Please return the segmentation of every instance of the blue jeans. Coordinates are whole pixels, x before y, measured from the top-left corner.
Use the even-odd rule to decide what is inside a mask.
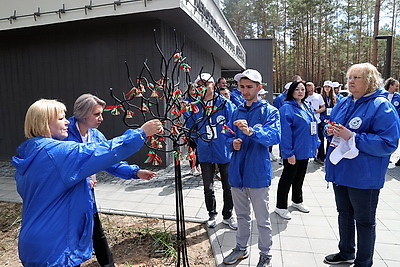
[[[204,188],[205,201],[206,207],[210,217],[215,218],[217,214],[216,207],[216,203],[214,187],[215,163],[200,162],[201,169]],[[233,202],[231,192],[231,188],[228,181],[228,172],[229,162],[224,164],[217,164],[220,172],[223,192],[223,209],[222,211],[223,219],[229,219],[232,215],[233,206]]]
[[[339,245],[340,255],[345,259],[355,259],[354,266],[363,267],[372,266],[375,241],[376,237],[376,212],[380,190],[378,189],[360,189],[337,185],[334,185],[335,198],[337,209],[339,214],[338,218],[339,232],[340,238]],[[355,227],[357,230],[357,252],[355,255]]]

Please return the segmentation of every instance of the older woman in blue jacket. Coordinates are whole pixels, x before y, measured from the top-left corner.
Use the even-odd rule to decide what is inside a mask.
[[[282,134],[282,138],[280,146],[284,168],[278,185],[277,196],[277,202],[275,212],[284,219],[291,220],[291,215],[288,209],[288,192],[292,186],[292,206],[302,212],[309,213],[309,208],[303,204],[303,198],[302,187],[306,172],[309,159],[316,156],[317,149],[320,143],[317,132],[317,122],[314,109],[309,104],[304,101],[308,96],[304,81],[298,81],[292,83],[289,87],[284,105],[279,109]]]
[[[399,133],[399,118],[395,109],[385,97],[381,82],[381,76],[375,67],[368,62],[351,66],[347,72],[348,89],[353,95],[343,100],[333,108],[330,119],[331,123],[325,128],[326,134],[331,140],[331,144],[328,150],[326,164],[326,180],[333,183],[338,214],[339,234],[339,252],[325,257],[324,262],[328,264],[353,263],[357,266],[372,266],[374,247],[376,235],[376,211],[380,189],[384,186],[386,172],[391,154],[395,151],[398,145]],[[355,229],[357,229],[357,246],[355,242]]]
[[[28,139],[17,148],[18,155],[13,157],[12,163],[16,168],[16,177],[17,190],[22,199],[22,224],[19,236],[18,245],[19,256],[23,266],[77,266],[92,257],[93,203],[88,177],[99,171],[109,167],[134,153],[142,147],[147,136],[160,132],[162,126],[160,121],[154,120],[147,122],[139,129],[133,130],[129,129],[122,135],[111,140],[99,143],[84,144],[60,141],[68,136],[68,121],[65,117],[66,108],[64,104],[55,100],[42,99],[35,102],[28,109],[25,120],[25,135]]]
[[[68,137],[63,140],[66,141],[73,141],[81,143],[101,143],[106,141],[105,136],[97,129],[101,124],[103,120],[102,114],[106,103],[96,96],[87,93],[82,95],[77,98],[74,104],[73,116],[69,119],[68,131],[69,131]],[[102,226],[95,201],[94,203],[94,218],[93,241],[93,245],[96,257],[100,265],[110,267],[114,266],[114,260],[105,235]],[[148,180],[154,177],[157,173],[146,170],[142,170],[136,165],[130,165],[125,161],[121,161],[114,165],[105,169],[109,173],[123,179],[141,179]],[[94,197],[94,186],[96,182],[96,174],[90,176],[90,181],[93,194]]]

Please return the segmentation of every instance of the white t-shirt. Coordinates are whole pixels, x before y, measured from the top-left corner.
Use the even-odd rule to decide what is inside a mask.
[[[321,95],[317,93],[313,93],[313,95],[309,95],[306,99],[305,101],[309,103],[310,103],[311,106],[316,110],[320,108],[320,106],[325,105],[325,103]],[[320,113],[316,113],[317,123],[320,123]]]

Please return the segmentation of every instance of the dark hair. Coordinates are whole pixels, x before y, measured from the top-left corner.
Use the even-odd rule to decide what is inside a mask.
[[[304,81],[295,81],[294,83],[293,81],[289,88],[287,92],[287,95],[285,100],[288,101],[294,99],[293,96],[293,94],[295,90],[299,84],[303,84],[305,89],[305,95],[303,99],[300,101],[304,102],[304,101],[308,96],[308,92],[306,88],[306,85]]]
[[[384,84],[384,88],[388,91],[390,86],[396,83],[397,82],[398,82],[397,80],[391,77],[387,79]]]
[[[226,81],[226,78],[224,77],[220,77],[219,79],[218,77],[217,84],[222,80],[225,79]]]
[[[219,91],[227,90],[230,91],[229,88],[225,87],[221,87],[220,89],[219,87]]]

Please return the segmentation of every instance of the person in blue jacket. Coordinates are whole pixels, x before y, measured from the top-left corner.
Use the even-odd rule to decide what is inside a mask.
[[[399,87],[399,81],[391,77],[387,79],[384,84],[384,87],[386,91],[384,94],[387,99],[388,99],[390,103],[392,103],[396,110],[399,116],[400,116],[400,94],[398,93]],[[396,166],[400,166],[400,158],[395,164]]]
[[[333,87],[337,102],[338,103],[345,97],[339,93],[339,92],[341,88],[342,84],[339,84],[341,83],[334,81],[336,82],[332,82]]]
[[[63,141],[73,141],[81,143],[102,143],[106,141],[105,136],[97,129],[103,121],[102,113],[106,103],[97,97],[91,94],[83,94],[77,98],[74,104],[73,116],[69,119],[70,124],[68,126],[68,136]],[[94,218],[93,241],[93,246],[97,260],[101,266],[111,267],[114,266],[114,261],[113,256],[108,244],[106,236],[105,236],[97,210],[96,203],[94,203]],[[148,180],[154,177],[157,173],[146,170],[142,170],[136,165],[129,165],[126,161],[122,161],[104,170],[113,175],[125,179],[141,179]],[[94,195],[94,186],[96,182],[96,174],[90,176],[91,187]]]
[[[380,189],[384,186],[386,172],[391,155],[397,148],[400,134],[399,123],[399,117],[395,109],[384,96],[385,91],[382,87],[381,76],[374,65],[367,63],[362,63],[351,66],[347,72],[347,78],[348,88],[352,95],[346,98],[333,108],[330,118],[332,124],[328,124],[325,129],[327,137],[332,139],[328,151],[326,163],[326,180],[333,183],[333,186],[338,214],[339,234],[339,252],[325,257],[324,262],[328,264],[353,263],[358,267],[372,266],[375,240],[376,236],[376,212]],[[357,231],[357,239],[354,238]]]
[[[231,186],[233,201],[238,224],[238,228],[236,236],[236,246],[228,256],[223,259],[225,264],[233,264],[242,259],[248,257],[249,253],[247,249],[251,230],[251,205],[254,211],[258,230],[258,247],[260,251],[260,258],[257,266],[270,266],[271,262],[272,232],[268,208],[269,204],[269,188],[271,184],[272,170],[269,151],[269,147],[279,143],[281,138],[279,115],[278,110],[263,99],[258,99],[258,93],[262,88],[262,76],[257,70],[247,69],[242,73],[236,74],[234,78],[239,84],[240,89],[246,101],[245,105],[240,106],[233,113],[229,126],[232,132],[228,131],[226,135],[229,149],[233,152],[229,172],[229,182]]]
[[[99,171],[107,168],[130,156],[141,148],[147,137],[161,131],[162,125],[159,120],[151,120],[142,125],[140,129],[133,130],[129,129],[122,135],[111,140],[98,143],[83,144],[75,142],[63,141],[68,135],[68,127],[69,121],[65,118],[66,106],[57,100],[42,99],[33,103],[26,112],[24,132],[27,140],[20,145],[17,150],[18,155],[12,157],[12,163],[16,168],[15,175],[17,190],[22,199],[22,223],[19,235],[18,246],[19,257],[24,266],[77,266],[92,257],[93,208],[93,198],[88,177]]]
[[[234,87],[231,92],[230,95],[230,99],[234,105],[238,107],[239,106],[244,104],[245,102],[245,98],[244,100],[242,93],[237,89],[239,88]]]
[[[216,219],[217,213],[214,186],[214,176],[217,163],[220,172],[223,191],[223,208],[222,212],[223,218],[222,222],[227,225],[232,229],[236,230],[237,226],[235,219],[232,215],[233,205],[230,186],[228,182],[228,168],[231,157],[231,153],[227,148],[225,142],[225,138],[222,133],[224,127],[231,119],[232,114],[235,109],[234,104],[214,90],[215,83],[213,77],[208,73],[202,73],[196,78],[195,83],[201,88],[205,87],[205,94],[202,100],[197,104],[199,112],[192,112],[187,118],[186,127],[199,134],[194,140],[197,145],[197,151],[201,169],[201,173],[203,181],[205,201],[209,217],[206,223],[208,227],[213,228],[216,226]],[[207,120],[204,119],[212,108],[218,108]]]
[[[284,219],[291,220],[291,215],[288,209],[288,195],[291,187],[292,189],[292,207],[302,212],[307,213],[311,210],[303,204],[303,195],[302,188],[308,164],[309,158],[315,158],[318,147],[320,143],[317,132],[317,121],[314,109],[305,100],[308,95],[306,88],[305,82],[301,81],[297,81],[292,83],[289,87],[285,103],[279,110],[282,133],[282,139],[280,146],[284,167],[278,185],[277,196],[277,200],[275,212]]]

